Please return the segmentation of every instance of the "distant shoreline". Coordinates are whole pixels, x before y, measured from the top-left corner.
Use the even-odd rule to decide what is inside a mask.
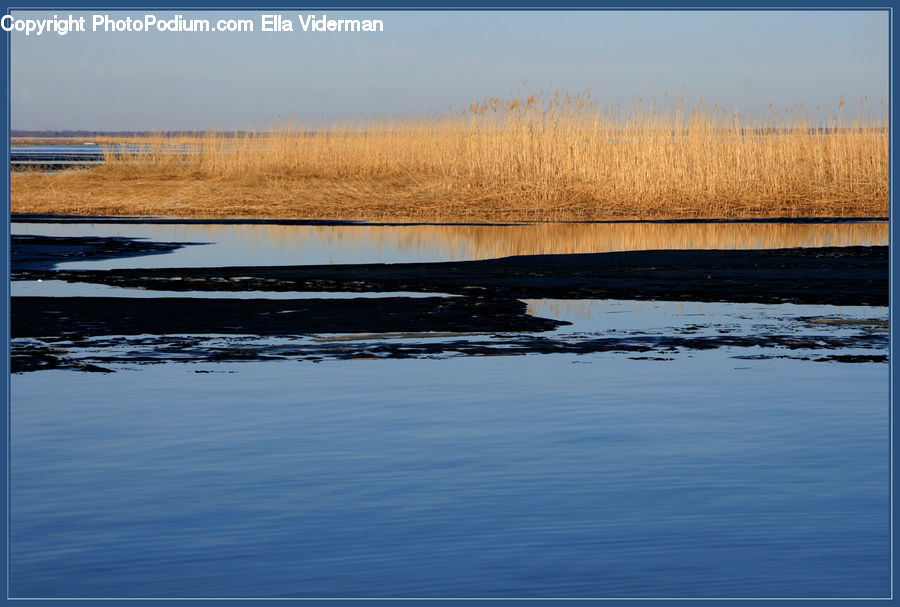
[[[544,222],[428,222],[424,221],[402,222],[278,218],[254,218],[250,217],[228,218],[207,218],[75,215],[16,213],[10,213],[10,223],[48,223],[53,224],[74,223],[126,224],[184,225],[272,225],[295,226],[417,226],[431,225],[444,226],[501,226],[540,223]],[[871,217],[789,217],[725,219],[721,218],[693,219],[651,219],[564,221],[560,223],[589,224],[639,224],[643,223],[680,224],[833,224],[880,223],[890,221],[888,216],[873,216]]]

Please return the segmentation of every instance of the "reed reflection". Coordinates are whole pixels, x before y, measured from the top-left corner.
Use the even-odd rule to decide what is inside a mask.
[[[404,261],[484,259],[523,255],[591,253],[640,250],[693,249],[762,249],[841,246],[872,246],[888,244],[888,223],[881,222],[850,224],[676,224],[654,223],[592,224],[557,223],[504,226],[480,226],[430,225],[408,226],[240,226],[240,238],[249,249],[276,246],[288,253],[294,249],[328,249],[368,253],[375,263],[390,252],[400,254]],[[210,226],[210,240],[218,240],[235,226]]]

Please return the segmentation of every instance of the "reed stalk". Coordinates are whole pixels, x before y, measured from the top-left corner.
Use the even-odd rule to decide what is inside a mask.
[[[800,106],[753,118],[700,102],[689,105],[683,99],[666,108],[638,102],[630,109],[597,106],[587,94],[538,94],[507,100],[489,98],[460,111],[435,116],[379,119],[314,128],[304,124],[237,134],[209,133],[194,137],[147,136],[131,140],[140,152],[108,153],[106,163],[91,169],[52,173],[13,173],[11,189],[12,211],[141,216],[321,218],[479,221],[492,220],[549,220],[886,216],[888,212],[889,134],[886,111],[877,120],[850,119],[843,102],[824,120],[812,120]],[[866,100],[851,108],[862,117]]]

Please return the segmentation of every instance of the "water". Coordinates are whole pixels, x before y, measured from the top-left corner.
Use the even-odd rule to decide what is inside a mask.
[[[716,352],[702,352],[665,363],[629,360],[619,356],[553,356],[216,365],[161,365],[105,376],[52,371],[12,377],[11,595],[83,597],[161,596],[676,597],[887,596],[889,589],[888,412],[887,365],[848,365],[782,361],[732,361]]]
[[[709,350],[683,348],[642,356],[627,352],[509,356],[440,356],[374,360],[294,359],[246,363],[178,362],[177,340],[139,344],[112,337],[79,344],[53,342],[76,357],[111,356],[112,375],[56,370],[12,375],[10,411],[10,597],[887,597],[890,593],[889,395],[887,363],[815,362],[824,354],[888,354],[882,339],[828,352],[812,338],[806,349],[725,346]],[[825,242],[879,244],[880,224],[776,232],[688,228],[610,231],[606,227],[524,226],[478,230],[471,226],[359,227],[272,230],[286,226],[153,226],[13,224],[14,233],[136,235],[164,240],[215,242],[164,255],[77,264],[81,267],[212,264],[305,263],[473,258],[527,250],[566,252],[602,247],[639,246],[656,231],[645,247],[765,244],[778,235],[783,246],[820,246]],[[540,335],[549,340],[576,341],[592,337],[760,335],[839,338],[878,334],[887,315],[887,308],[590,300],[530,300],[530,313],[573,323]],[[291,349],[460,340],[459,336],[322,335],[267,340]],[[18,291],[70,296],[91,288],[118,295],[123,289],[45,281],[13,284]],[[265,341],[251,336],[207,336],[207,347],[223,341],[251,347]],[[466,338],[502,349],[514,336],[473,335]],[[131,359],[156,348],[165,362],[138,364]]]
[[[456,332],[324,333],[266,336],[231,334],[178,335],[161,338],[151,335],[123,336],[98,334],[90,339],[80,335],[43,340],[35,338],[13,340],[14,352],[22,345],[60,352],[68,359],[112,369],[133,369],[135,359],[142,363],[173,361],[210,361],[271,358],[299,361],[309,360],[410,357],[445,358],[464,354],[486,356],[563,352],[586,354],[602,352],[638,360],[673,360],[708,348],[720,348],[723,360],[732,359],[736,368],[749,359],[777,358],[820,361],[851,357],[874,362],[887,360],[887,307],[774,304],[766,305],[722,303],[610,300],[538,300],[526,300],[530,314],[567,322],[554,330],[537,333]],[[113,289],[142,297],[156,293],[170,297],[195,297],[204,293],[161,292]],[[257,292],[262,299],[277,299],[277,292]],[[215,297],[239,297],[242,293],[214,292]],[[350,299],[354,293],[324,293]],[[79,292],[81,284],[75,283],[71,291]],[[584,347],[599,340],[599,347]],[[299,293],[300,298],[318,293]],[[374,292],[375,298],[390,295]]]
[[[707,302],[608,300],[582,300],[532,299],[527,301],[529,313],[535,316],[558,319],[570,323],[549,334],[609,334],[618,332],[669,335],[679,331],[700,335],[719,335],[723,334],[756,335],[768,333],[800,335],[805,331],[822,332],[824,328],[830,336],[847,336],[860,328],[852,322],[825,327],[820,319],[841,319],[848,321],[871,319],[886,323],[888,319],[888,308],[880,306],[849,306]],[[820,320],[812,323],[808,322],[810,318]]]
[[[381,226],[180,225],[76,223],[17,223],[11,225],[12,233],[54,236],[111,236],[154,239],[158,241],[208,243],[201,246],[184,247],[169,254],[99,261],[79,261],[60,264],[58,268],[72,270],[165,267],[220,267],[224,266],[426,262],[473,260],[519,255],[584,253],[660,249],[748,249],[888,244],[888,222],[841,224],[669,224],[647,223],[597,224],[560,223],[499,226],[453,225]]]
[[[99,146],[93,145],[22,145],[10,147],[10,166],[57,166],[99,164],[104,162],[104,155],[107,150],[112,151],[111,146]]]
[[[35,281],[13,281],[10,286],[11,296],[74,297],[129,297],[142,298],[175,297],[248,299],[334,299],[400,297],[419,298],[441,296],[454,296],[449,294],[409,292],[400,291],[392,292],[356,292],[314,291],[295,292],[287,291],[207,291],[201,292],[187,291],[171,291],[125,288],[101,284],[83,283],[73,283],[57,280],[37,280]]]
[[[59,168],[100,164],[105,162],[106,153],[119,154],[138,155],[150,150],[145,146],[130,144],[100,145],[90,142],[79,144],[14,145],[10,149],[10,167]],[[165,153],[185,153],[190,149],[185,146],[169,146],[159,149]]]

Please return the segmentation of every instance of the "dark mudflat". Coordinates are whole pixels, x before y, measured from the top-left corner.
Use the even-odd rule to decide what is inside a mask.
[[[28,235],[11,235],[11,268],[13,273],[24,269],[47,270],[62,262],[81,260],[99,260],[168,253],[189,244],[202,244],[200,243],[175,243],[146,241],[129,238],[107,237],[59,237]]]
[[[182,245],[112,238],[58,239],[19,237],[13,241],[13,279],[56,279],[153,290],[190,291],[323,291],[368,292],[400,291],[456,293],[463,297],[268,300],[260,299],[13,297],[11,301],[12,372],[65,368],[98,372],[107,371],[105,364],[175,360],[213,363],[232,360],[386,358],[617,352],[634,354],[633,358],[665,361],[673,351],[719,348],[761,348],[798,354],[755,354],[750,357],[809,358],[814,351],[827,351],[811,360],[846,363],[886,361],[887,337],[882,320],[836,320],[828,318],[798,318],[803,325],[860,329],[856,334],[843,336],[782,334],[735,336],[726,327],[714,336],[697,336],[687,329],[673,329],[673,335],[540,336],[536,334],[568,323],[529,316],[520,298],[583,299],[587,298],[853,305],[888,305],[888,247],[861,247],[743,251],[649,251],[599,254],[529,256],[470,262],[213,268],[133,269],[102,271],[48,271],[58,261],[159,253]],[[352,342],[333,340],[279,344],[247,336],[303,336],[336,333],[358,334]],[[868,350],[874,353],[834,353],[847,348]],[[213,341],[203,334],[234,335]]]
[[[228,334],[246,334],[278,336],[326,333],[437,331],[545,331],[568,323],[529,316],[524,303],[510,299],[491,299],[470,297],[321,299],[278,300],[256,299],[140,298],[88,297],[11,297],[11,337],[87,337],[107,335]]]
[[[733,350],[732,359],[794,359],[838,363],[887,363],[888,335],[881,330],[879,319],[857,321],[858,332],[840,336],[827,333],[802,333],[786,319],[785,332],[750,335],[729,335],[727,327],[720,327],[714,335],[693,335],[691,329],[673,328],[672,334],[649,334],[640,330],[593,335],[556,333],[545,335],[521,333],[418,334],[414,333],[362,334],[269,342],[247,335],[212,338],[200,335],[153,335],[101,337],[85,341],[82,336],[63,336],[47,341],[14,340],[11,350],[11,370],[17,372],[64,368],[88,372],[110,371],[109,366],[124,364],[148,364],[174,361],[198,363],[279,360],[306,361],[405,358],[444,358],[454,356],[513,356],[531,354],[576,354],[619,353],[636,360],[669,361],[682,352],[728,348]],[[766,353],[740,354],[750,348],[761,349]],[[848,348],[858,353],[845,354]],[[590,363],[597,359],[589,359],[580,362]],[[795,319],[803,323],[810,319]]]
[[[104,271],[17,272],[13,278],[26,279],[48,278],[125,287],[180,291],[323,291],[368,292],[403,291],[453,293],[495,298],[620,299],[850,305],[888,305],[889,247],[780,248],[775,250],[726,250],[644,251],[567,255],[522,256],[480,261],[433,263],[150,269],[128,269]]]

